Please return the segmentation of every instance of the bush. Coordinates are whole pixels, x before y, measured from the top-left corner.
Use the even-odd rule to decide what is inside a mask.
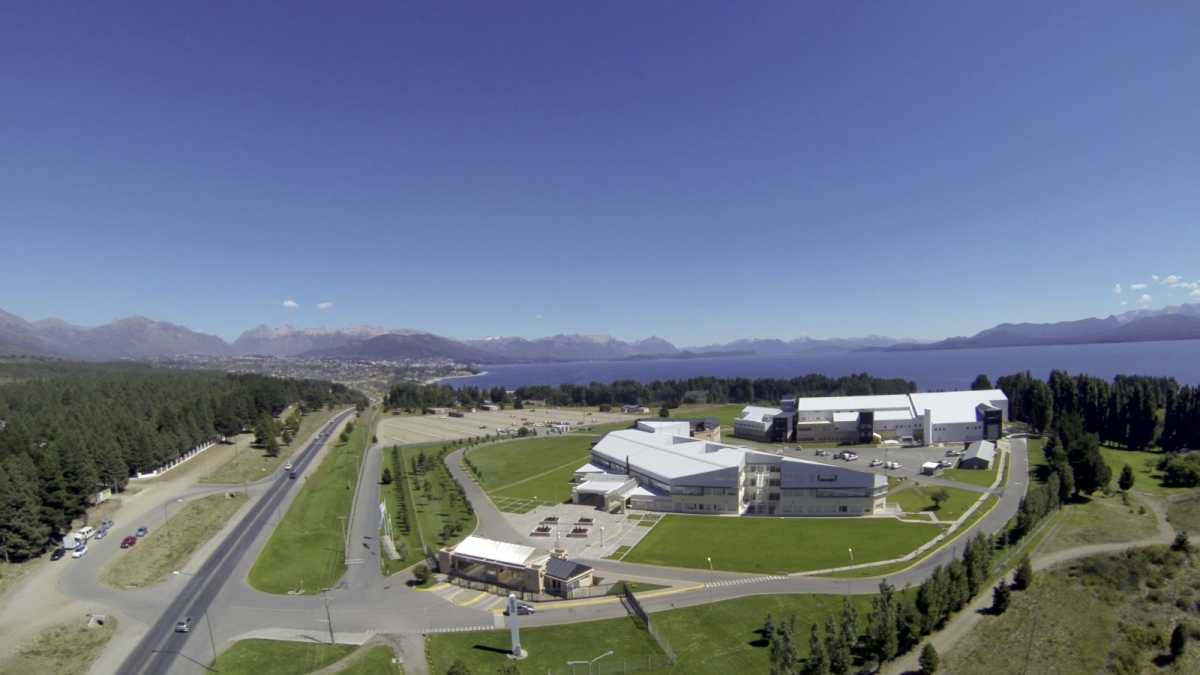
[[[1017,590],[1025,590],[1031,586],[1034,578],[1034,572],[1029,557],[1025,556],[1021,561],[1014,576],[1014,585]]]
[[[995,586],[993,590],[993,602],[992,609],[993,613],[998,615],[1004,613],[1008,608],[1010,601],[1011,591],[1007,583],[1003,580]]]
[[[432,573],[430,569],[426,564],[422,563],[417,565],[413,570],[414,578],[422,585],[426,585],[432,576]]]
[[[389,468],[385,467],[382,472],[380,480],[381,483],[386,485],[392,483],[393,479],[391,472]]]

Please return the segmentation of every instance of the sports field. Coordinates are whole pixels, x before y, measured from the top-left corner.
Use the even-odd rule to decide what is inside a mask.
[[[565,435],[522,439],[482,447],[469,453],[469,458],[481,477],[480,483],[500,509],[518,512],[528,511],[538,504],[555,504],[570,500],[574,471],[588,461],[591,447],[600,437],[592,435]]]
[[[708,568],[710,556],[713,569],[769,574],[808,571],[890,559],[906,555],[942,532],[941,525],[903,522],[889,518],[777,518],[668,515],[661,520],[622,560],[629,562],[692,568]],[[849,551],[853,548],[853,561]]]

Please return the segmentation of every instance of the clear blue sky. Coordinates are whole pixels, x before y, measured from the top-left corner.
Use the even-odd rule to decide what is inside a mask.
[[[31,319],[54,315],[85,325],[137,313],[229,337],[257,323],[410,326],[461,338],[498,334],[607,333],[628,338],[657,334],[683,344],[756,336],[885,334],[924,337],[972,333],[1004,320],[1060,320],[1186,300],[1200,273],[1200,6],[1189,2],[1101,3],[1044,3],[539,3],[471,3],[470,10],[396,3],[226,3],[66,4],[56,9],[0,6],[0,307]]]

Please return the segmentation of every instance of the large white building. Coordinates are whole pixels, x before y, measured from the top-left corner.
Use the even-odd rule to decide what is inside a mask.
[[[878,439],[898,439],[908,437],[927,444],[969,442],[979,440],[997,440],[1008,417],[1008,400],[1001,390],[978,390],[890,395],[796,398],[796,440],[851,442],[871,442]]]
[[[884,509],[888,483],[885,476],[844,467],[791,458],[689,437],[684,428],[661,423],[641,425],[636,429],[609,432],[593,447],[589,463],[577,470],[573,501],[609,510],[624,508],[686,513],[792,515],[868,515]]]

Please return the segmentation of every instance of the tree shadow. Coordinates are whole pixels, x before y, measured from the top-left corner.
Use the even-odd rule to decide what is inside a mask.
[[[1164,668],[1172,664],[1175,659],[1168,653],[1166,654],[1160,654],[1154,657],[1152,661],[1158,668]]]

